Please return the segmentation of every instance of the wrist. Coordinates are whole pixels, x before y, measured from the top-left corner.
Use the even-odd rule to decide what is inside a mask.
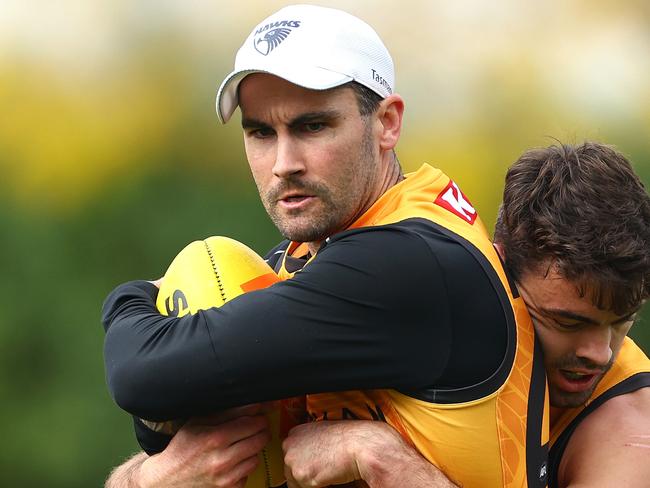
[[[371,430],[360,429],[359,434],[351,444],[350,451],[355,463],[360,479],[364,480],[370,487],[392,487],[392,480],[396,474],[408,468],[408,459],[404,455],[405,449],[410,449],[396,432],[389,425],[382,422],[370,421]]]
[[[122,465],[115,468],[105,483],[105,488],[145,488],[140,482],[140,470],[143,464],[147,461],[148,457],[144,452],[142,452],[135,455]]]
[[[157,463],[160,453],[143,459],[136,467],[135,465],[131,475],[131,483],[128,488],[151,488],[159,486],[160,477],[158,472]]]

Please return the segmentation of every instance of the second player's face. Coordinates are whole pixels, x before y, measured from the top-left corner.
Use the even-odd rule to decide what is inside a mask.
[[[598,309],[591,301],[589,290],[582,295],[576,285],[559,275],[552,267],[542,266],[538,269],[526,272],[519,281],[518,286],[529,311],[544,353],[544,359],[549,385],[551,406],[563,408],[575,407],[585,403],[615,359],[634,320],[634,314],[620,316],[611,311]]]
[[[372,203],[372,196],[378,181],[377,160],[378,148],[371,118],[365,118],[360,115],[354,92],[348,88],[320,91],[308,90],[269,74],[251,74],[240,83],[239,96],[246,153],[252,173],[265,208],[276,226],[285,237],[298,242],[319,242],[334,233],[345,229],[361,215]]]

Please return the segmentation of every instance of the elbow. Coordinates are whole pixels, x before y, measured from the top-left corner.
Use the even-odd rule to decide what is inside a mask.
[[[106,365],[108,388],[113,399],[120,408],[133,415],[150,420],[157,420],[150,417],[152,413],[151,408],[147,401],[149,395],[147,391],[147,384],[142,380],[147,374],[142,374],[138,366],[127,363]]]

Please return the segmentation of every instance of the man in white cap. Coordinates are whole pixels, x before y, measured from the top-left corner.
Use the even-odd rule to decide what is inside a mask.
[[[247,158],[263,204],[275,225],[287,239],[267,256],[282,280],[267,289],[247,293],[219,307],[181,318],[160,316],[155,307],[157,288],[149,281],[133,281],[117,287],[107,298],[102,316],[106,330],[105,356],[108,384],[116,403],[136,417],[154,421],[198,416],[236,406],[307,394],[307,411],[312,420],[369,419],[385,421],[429,460],[442,467],[451,480],[464,486],[545,487],[547,433],[544,370],[524,303],[510,282],[473,206],[454,181],[428,164],[411,174],[403,175],[394,150],[401,132],[404,101],[396,93],[392,58],[374,30],[363,21],[340,10],[304,5],[283,8],[256,26],[237,54],[234,71],[223,81],[217,96],[218,117],[226,123],[239,105]],[[264,439],[263,425],[239,418],[218,445],[232,452],[216,465],[234,467],[223,486],[242,486],[251,460]],[[161,450],[169,439],[151,438],[139,424],[139,441],[151,453]],[[182,455],[175,448],[197,432],[190,427],[159,456]],[[149,469],[134,460],[132,474]],[[158,487],[166,473],[157,471]]]

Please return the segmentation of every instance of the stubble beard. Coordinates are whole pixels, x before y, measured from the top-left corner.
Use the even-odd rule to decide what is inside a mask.
[[[559,408],[573,408],[585,405],[593,393],[604,376],[614,363],[614,357],[611,358],[607,365],[603,366],[597,366],[574,356],[571,357],[559,359],[552,366],[552,370],[557,370],[559,375],[561,369],[583,368],[592,369],[600,369],[601,373],[600,376],[590,389],[580,392],[568,392],[564,391],[552,384],[549,385],[549,398],[551,406]]]
[[[297,242],[320,242],[335,233],[346,229],[359,215],[355,215],[357,204],[363,196],[357,193],[371,184],[372,179],[369,175],[373,170],[375,156],[370,125],[365,123],[364,131],[357,156],[357,164],[344,165],[345,171],[338,180],[328,186],[322,183],[306,181],[299,177],[290,177],[282,180],[275,186],[262,195],[262,202],[271,220],[285,238]],[[284,213],[280,208],[278,202],[279,196],[290,190],[315,196],[317,208],[307,212]],[[362,182],[358,188],[349,189],[349,183],[360,178]],[[363,177],[357,174],[364,171]],[[338,192],[333,191],[334,187]]]
[[[278,185],[267,192],[262,198],[263,204],[274,225],[286,239],[298,242],[315,242],[323,240],[337,230],[340,211],[331,192],[326,186],[319,183],[305,182],[298,178],[290,178],[281,181]],[[295,211],[284,212],[279,208],[278,196],[289,190],[293,190],[311,195],[317,199],[312,205],[318,205],[319,209],[313,209],[309,212]]]

